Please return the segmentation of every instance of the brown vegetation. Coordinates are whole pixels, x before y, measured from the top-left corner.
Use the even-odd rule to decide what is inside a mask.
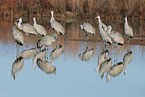
[[[69,16],[75,16],[83,18],[86,17],[93,18],[98,15],[105,16],[113,18],[120,18],[126,15],[127,15],[133,18],[138,18],[144,19],[145,15],[145,1],[143,0],[1,0],[0,5],[0,16],[1,18],[6,16],[10,18],[14,18],[14,19],[19,17],[40,16],[49,16],[50,14],[50,10],[52,10],[56,12],[54,13],[60,16],[61,15],[62,17]],[[66,15],[67,12],[71,12],[70,15]]]

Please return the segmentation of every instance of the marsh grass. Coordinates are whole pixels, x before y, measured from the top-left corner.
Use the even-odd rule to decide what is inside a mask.
[[[86,17],[89,18],[93,18],[98,15],[114,17],[121,17],[127,15],[131,17],[142,18],[144,18],[145,14],[145,1],[143,0],[10,0],[1,0],[0,7],[0,12],[1,16],[0,17],[9,16],[13,18],[13,17],[26,16],[50,16],[50,11],[52,10],[56,13],[54,14],[59,14],[59,16],[61,16],[65,17],[65,15],[63,15],[67,12],[71,12],[74,13],[76,17],[80,17],[82,18]]]

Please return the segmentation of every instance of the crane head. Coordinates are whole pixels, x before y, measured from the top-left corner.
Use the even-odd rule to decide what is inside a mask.
[[[51,11],[52,16],[53,15],[53,11]]]
[[[19,18],[18,21],[21,22],[22,22],[22,18]]]
[[[100,17],[101,16],[97,16],[98,20]]]

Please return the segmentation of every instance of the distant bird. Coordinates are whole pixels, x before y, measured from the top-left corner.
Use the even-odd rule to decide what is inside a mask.
[[[87,34],[89,33],[93,35],[97,34],[96,33],[96,30],[95,29],[90,23],[84,22],[84,23],[80,25],[80,29],[84,30]]]
[[[88,47],[84,52],[79,54],[79,58],[83,61],[88,61],[94,54],[94,48],[93,48],[89,50],[88,51]]]
[[[99,72],[102,79],[104,78],[104,73],[108,71],[109,71],[110,67],[111,69],[112,63],[112,59],[110,57],[109,59],[105,61],[100,65]]]
[[[53,61],[54,60],[60,56],[60,55],[64,53],[65,48],[61,45],[58,45],[60,46],[51,51],[49,59],[50,63],[51,65]]]
[[[47,33],[46,29],[41,25],[37,24],[36,21],[35,16],[33,19],[34,23],[33,26],[36,32],[41,35],[46,35]]]
[[[101,64],[108,59],[109,55],[109,52],[107,48],[106,50],[105,50],[101,53],[99,54],[98,58],[98,62],[96,71],[97,73],[99,69]]]
[[[47,74],[51,74],[54,73],[55,75],[56,71],[56,67],[51,64],[46,60],[46,61],[43,60],[38,58],[37,61],[37,66],[43,71]]]
[[[100,16],[97,16],[98,19],[99,29],[101,28],[105,31],[107,32],[108,27],[103,23],[102,22],[100,18]]]
[[[127,37],[129,38],[133,38],[133,29],[128,25],[127,16],[125,18],[124,31]]]
[[[33,27],[33,26],[28,23],[23,23],[22,25],[22,18],[17,19],[19,20],[18,25],[17,25],[19,29],[24,31],[26,34],[26,35],[31,34],[38,35],[38,34]]]
[[[20,57],[18,58],[13,62],[12,67],[11,73],[14,79],[15,80],[16,80],[15,73],[21,70],[23,66],[24,61],[23,57]]]
[[[38,49],[36,48],[30,48],[32,49],[27,49],[23,51],[16,56],[17,58],[22,57],[24,58],[22,59],[28,59],[35,55],[37,53]]]
[[[112,29],[111,25],[108,26],[108,31],[107,32],[109,36],[112,40],[114,42],[119,45],[123,45],[124,43],[124,38],[123,37],[119,32],[115,31],[111,31]]]
[[[53,15],[53,11],[51,11],[51,17],[50,22],[51,26],[58,34],[59,35],[63,35],[65,33],[65,29],[60,23],[55,20]]]
[[[34,55],[33,60],[33,71],[35,69],[35,65],[37,61],[38,57],[39,59],[43,59],[45,57],[47,52],[46,49],[44,49],[40,51]]]
[[[127,66],[132,60],[133,55],[132,51],[129,51],[124,55],[123,59],[124,71],[124,76],[126,74],[126,70]]]
[[[107,82],[110,82],[110,76],[115,77],[119,75],[123,70],[123,62],[120,62],[112,66],[110,70],[107,72],[107,74],[106,78]]]
[[[110,37],[108,36],[107,31],[108,28],[107,27],[104,23],[101,22],[100,16],[97,16],[98,19],[99,31],[100,36],[103,41],[103,42],[108,43],[111,45],[112,43],[112,41]]]
[[[16,29],[16,26],[13,26],[12,29],[13,40],[18,44],[21,46],[24,44],[24,37],[22,33]]]
[[[37,48],[45,47],[49,47],[53,42],[57,40],[57,34],[55,33],[53,34],[48,34],[44,36],[40,39],[38,40],[37,44]]]

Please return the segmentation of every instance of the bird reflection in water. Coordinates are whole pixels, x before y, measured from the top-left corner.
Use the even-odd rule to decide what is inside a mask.
[[[99,54],[98,59],[97,67],[96,71],[97,73],[99,69],[101,64],[108,59],[109,55],[109,52],[107,48],[106,50],[104,50]]]
[[[111,67],[110,69],[107,73],[106,79],[108,83],[109,81],[110,83],[110,76],[115,77],[119,75],[123,70],[123,62],[120,62],[116,64]]]
[[[49,59],[49,60],[52,65],[52,62],[56,59],[62,54],[64,53],[65,49],[62,45],[59,44],[59,46],[51,51]]]
[[[24,61],[23,57],[20,57],[18,58],[13,62],[12,67],[11,73],[14,79],[15,80],[16,80],[15,73],[16,73],[22,69]]]
[[[32,57],[38,52],[37,48],[30,48],[32,49],[28,49],[24,50],[16,56],[16,58],[23,57],[24,59],[28,59]]]
[[[104,73],[105,73],[111,68],[112,64],[112,59],[110,58],[108,59],[101,64],[99,70],[99,72],[102,80],[104,77]]]
[[[45,57],[47,52],[46,49],[44,49],[40,51],[34,55],[33,60],[33,71],[35,69],[35,65],[37,61],[38,57],[39,59],[43,59]]]
[[[124,56],[123,59],[124,71],[124,75],[126,74],[126,70],[128,63],[129,65],[132,60],[133,53],[131,52],[133,51],[128,51]]]
[[[87,61],[91,59],[95,52],[94,48],[88,49],[88,47],[86,47],[86,50],[82,53],[79,54],[79,58],[83,61]]]
[[[44,48],[52,46],[50,45],[57,40],[57,33],[53,33],[55,34],[48,34],[44,36],[40,39],[38,40],[37,44],[37,48],[41,48],[44,47]]]
[[[51,63],[46,60],[45,61],[41,59],[38,58],[37,61],[37,66],[43,71],[48,74],[52,74],[52,73],[56,74],[56,67],[51,64]]]

